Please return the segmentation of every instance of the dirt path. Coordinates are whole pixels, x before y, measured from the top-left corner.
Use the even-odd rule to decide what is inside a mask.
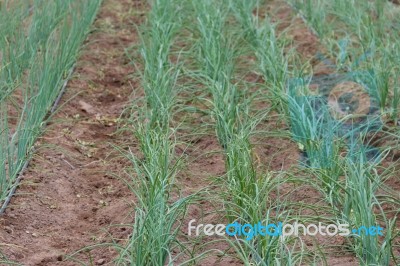
[[[67,261],[65,255],[92,244],[109,242],[111,237],[115,239],[126,239],[129,234],[129,227],[109,228],[110,225],[130,222],[132,194],[122,182],[110,174],[121,175],[125,163],[112,148],[111,144],[122,145],[132,140],[119,134],[114,134],[117,129],[117,120],[126,105],[135,85],[129,79],[133,69],[124,53],[124,49],[139,41],[132,22],[139,23],[143,17],[140,11],[145,9],[139,1],[123,0],[105,0],[95,23],[95,31],[91,34],[78,62],[74,77],[70,82],[60,108],[46,132],[37,144],[37,151],[23,179],[4,216],[0,218],[0,250],[8,259],[27,265],[77,265],[76,262]],[[96,265],[106,265],[115,255],[110,249],[97,249],[91,252],[84,252],[78,257],[88,264],[91,260]]]

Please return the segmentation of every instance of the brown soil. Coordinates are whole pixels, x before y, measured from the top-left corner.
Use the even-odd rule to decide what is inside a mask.
[[[1,226],[0,239],[3,254],[9,259],[27,265],[77,265],[77,262],[68,261],[66,255],[87,246],[127,238],[130,231],[129,226],[110,228],[110,225],[129,223],[132,219],[129,215],[131,211],[132,194],[116,176],[122,175],[125,162],[112,147],[110,143],[122,145],[133,141],[127,136],[116,134],[118,120],[136,84],[129,83],[129,76],[133,71],[133,67],[129,65],[123,50],[138,41],[137,34],[131,22],[140,22],[144,8],[138,1],[122,0],[105,0],[95,23],[96,30],[90,35],[80,58],[74,75],[63,98],[62,105],[44,134],[37,142],[36,147],[37,152],[24,176],[22,182],[4,215],[0,219]],[[111,249],[103,248],[83,252],[76,257],[87,264],[91,261],[95,264],[101,265],[109,263],[117,255]]]
[[[134,24],[142,23],[146,7],[138,1],[122,0],[105,0],[95,23],[96,31],[91,34],[79,60],[75,75],[70,83],[59,111],[54,117],[46,132],[36,145],[37,151],[19,188],[4,216],[0,218],[2,229],[0,233],[0,247],[8,259],[27,265],[79,265],[66,256],[84,247],[115,240],[123,245],[123,239],[127,239],[131,231],[130,226],[112,226],[119,224],[132,224],[133,194],[117,177],[124,177],[123,171],[127,163],[111,145],[137,147],[132,136],[116,133],[118,121],[134,90],[136,95],[142,93],[139,84],[132,77],[133,69],[124,53],[124,49],[138,42]],[[177,176],[178,185],[184,195],[201,192],[202,200],[196,205],[190,206],[187,215],[182,223],[182,240],[189,242],[195,256],[211,249],[216,250],[195,261],[195,265],[242,265],[226,242],[216,237],[190,238],[187,234],[187,223],[194,218],[197,223],[225,223],[223,206],[220,202],[222,190],[220,184],[215,183],[215,178],[225,175],[225,166],[222,152],[212,128],[206,134],[183,140],[190,147],[183,146],[177,153],[185,153],[188,159],[187,166]],[[258,136],[253,139],[255,159],[258,167],[263,170],[268,169],[274,176],[277,172],[297,170],[300,157],[297,145],[289,138],[283,138],[277,130],[286,131],[288,126],[272,115],[262,127],[265,132],[272,132],[271,136]],[[310,67],[314,73],[327,74],[333,71],[313,58],[317,51],[324,51],[318,39],[307,27],[300,18],[295,16],[291,8],[279,0],[269,1],[264,11],[279,22],[278,31],[287,30],[287,36],[292,38],[295,47],[303,59],[310,62]],[[341,238],[323,239],[305,238],[304,242],[307,250],[318,252],[314,245],[315,241],[337,256],[328,254],[327,265],[358,265],[354,255],[331,247],[335,245],[343,245],[345,241]],[[281,188],[282,196],[293,202],[303,202],[307,204],[325,206],[320,195],[313,187],[284,184]],[[108,247],[82,251],[75,257],[87,265],[111,265],[117,253]],[[187,133],[193,135],[203,122],[202,118],[194,118]],[[261,80],[257,74],[251,73],[253,80],[257,82]],[[308,209],[301,214],[310,215]],[[223,257],[220,251],[226,252]],[[189,258],[183,256],[182,261]]]

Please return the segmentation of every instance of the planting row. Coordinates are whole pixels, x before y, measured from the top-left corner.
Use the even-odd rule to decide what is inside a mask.
[[[61,0],[49,2],[45,1],[30,1],[21,0],[3,2],[0,8],[0,33],[2,37],[0,41],[0,129],[0,202],[3,202],[12,189],[17,185],[16,181],[19,173],[32,153],[32,148],[41,131],[51,109],[67,79],[76,59],[78,51],[84,40],[94,19],[101,1]]]
[[[145,97],[136,103],[142,111],[134,107],[133,119],[130,123],[140,144],[140,151],[128,153],[135,170],[132,188],[138,200],[133,234],[127,248],[123,248],[121,258],[137,263],[167,264],[188,259],[187,264],[198,262],[208,253],[192,254],[189,249],[190,243],[181,243],[180,238],[181,223],[188,205],[201,194],[184,197],[173,188],[180,183],[174,178],[182,168],[183,158],[176,150],[180,137],[181,114],[191,116],[194,109],[207,121],[206,126],[214,131],[219,143],[225,164],[225,174],[214,178],[222,191],[215,200],[224,207],[220,220],[230,223],[250,224],[289,223],[308,219],[300,210],[288,210],[296,203],[284,201],[276,194],[282,189],[300,184],[314,187],[325,204],[313,218],[329,223],[346,224],[351,227],[384,228],[385,235],[358,234],[351,232],[344,245],[352,250],[361,265],[389,265],[396,262],[394,242],[396,238],[396,218],[384,212],[383,204],[389,202],[396,208],[391,192],[379,194],[385,187],[385,181],[393,173],[381,171],[381,166],[390,149],[369,146],[367,137],[372,133],[377,134],[383,130],[382,116],[388,111],[392,119],[397,122],[397,112],[394,50],[396,46],[385,46],[381,35],[375,40],[372,33],[390,29],[391,23],[381,20],[370,34],[359,36],[360,43],[374,49],[373,59],[378,53],[389,57],[385,60],[377,62],[365,55],[370,49],[364,49],[359,60],[349,61],[349,53],[342,40],[333,39],[322,32],[322,19],[306,15],[305,20],[316,29],[324,45],[330,45],[326,57],[336,60],[332,73],[345,77],[342,82],[362,84],[366,94],[371,95],[368,112],[354,115],[351,102],[344,108],[340,98],[346,95],[346,86],[331,103],[332,88],[314,93],[309,86],[316,78],[305,74],[308,62],[303,62],[290,42],[284,39],[268,15],[263,19],[257,14],[265,4],[258,1],[191,1],[183,3],[159,0],[154,2],[142,37],[141,64],[136,64],[140,70]],[[300,236],[280,238],[271,235],[252,239],[228,238],[222,239],[233,247],[240,262],[246,265],[287,265],[326,262],[326,253],[315,248],[310,251],[299,244],[306,239]],[[263,137],[263,129],[270,115],[276,113],[289,128],[287,134],[299,147],[305,158],[302,163],[287,173],[275,173],[268,169],[258,167],[253,137]],[[196,107],[181,106],[175,98],[188,94],[199,93]],[[310,11],[310,1],[291,3],[302,14]],[[262,77],[262,84],[255,84],[241,77],[253,72]],[[349,21],[348,36],[357,25],[359,34],[365,20]],[[251,60],[250,69],[243,71],[239,66],[246,60]],[[185,48],[174,42],[178,37],[185,40]],[[356,8],[360,17],[370,9]],[[383,13],[386,7],[377,2],[378,11]],[[392,92],[394,96],[388,110],[387,100]],[[319,6],[332,6],[319,0]],[[260,109],[260,101],[265,103],[266,109]],[[339,47],[340,53],[334,53],[334,46]],[[372,67],[371,71],[364,71],[368,66]],[[203,125],[192,124],[200,129]],[[375,102],[379,108],[372,108]],[[285,175],[293,178],[282,179]]]

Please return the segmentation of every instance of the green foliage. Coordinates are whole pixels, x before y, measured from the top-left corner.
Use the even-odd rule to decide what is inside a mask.
[[[191,197],[184,197],[174,190],[174,178],[180,167],[182,158],[175,155],[175,147],[177,143],[175,137],[175,129],[171,128],[171,123],[173,108],[176,107],[177,81],[179,74],[179,67],[170,62],[171,48],[176,32],[182,26],[175,19],[176,5],[167,0],[158,0],[154,2],[148,17],[148,23],[141,37],[142,45],[140,52],[143,61],[142,84],[145,94],[141,111],[133,113],[130,124],[133,128],[134,135],[139,143],[141,157],[132,150],[126,155],[134,168],[127,172],[132,179],[127,182],[137,198],[133,232],[126,247],[120,248],[120,256],[116,261],[116,265],[161,265],[172,264],[179,255],[174,255],[173,251],[182,250],[182,246],[177,238],[186,209]],[[175,196],[179,196],[177,200],[171,203]]]
[[[21,0],[1,9],[0,24],[2,35],[0,42],[0,85],[1,125],[0,140],[2,147],[0,154],[1,167],[0,172],[0,199],[3,200],[14,183],[16,177],[30,154],[31,148],[41,131],[47,115],[64,82],[65,75],[73,65],[84,40],[94,19],[101,1],[97,0],[92,1],[74,0],[59,0],[50,2],[35,0],[31,8],[28,1]],[[17,106],[13,101],[14,94],[20,94],[22,104]]]

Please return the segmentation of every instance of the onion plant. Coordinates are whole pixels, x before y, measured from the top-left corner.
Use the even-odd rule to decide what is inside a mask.
[[[0,88],[0,101],[3,102],[6,97],[17,87],[19,78],[25,68],[21,64],[28,64],[30,59],[23,56],[31,51],[25,49],[25,46],[30,43],[26,38],[25,34],[28,30],[24,25],[29,18],[29,1],[16,1],[12,4],[8,3],[3,4],[0,10],[0,33],[2,37],[0,41],[1,52],[0,53],[0,59],[1,63],[0,72],[1,81]]]
[[[216,4],[209,0],[205,1],[197,1],[193,2],[197,18],[197,28],[200,34],[200,39],[197,44],[198,50],[198,60],[201,65],[201,71],[199,75],[211,94],[212,116],[216,123],[216,134],[221,145],[226,150],[229,143],[234,136],[236,125],[238,120],[239,106],[238,108],[240,94],[236,85],[231,82],[233,77],[234,66],[233,62],[236,56],[233,42],[229,42],[223,31],[227,11],[222,8],[220,3]]]
[[[362,232],[358,235],[354,233],[353,240],[353,247],[359,259],[360,265],[390,265],[391,261],[393,236],[392,235],[395,219],[389,220],[386,216],[380,203],[376,197],[377,191],[381,186],[382,178],[377,172],[376,165],[382,158],[377,161],[371,163],[366,156],[367,151],[365,147],[359,144],[359,139],[352,139],[348,157],[345,162],[345,196],[343,200],[343,219],[355,228],[362,226],[368,227],[380,225],[384,229],[382,237],[379,234],[373,235]],[[380,215],[380,219],[376,218]]]
[[[316,31],[321,40],[328,49],[331,56],[336,59],[338,69],[349,72],[360,71],[368,71],[372,73],[371,77],[378,86],[373,88],[376,91],[372,92],[378,101],[381,113],[384,114],[388,113],[393,120],[397,122],[398,99],[397,72],[398,58],[395,56],[398,52],[399,35],[395,28],[400,12],[396,9],[391,8],[391,3],[382,0],[370,1],[351,1],[337,0],[333,1],[313,0],[293,0],[289,2],[304,16],[307,23]],[[320,32],[319,28],[326,28]],[[314,9],[315,5],[319,8]]]
[[[43,129],[42,126],[53,103],[57,97],[66,77],[66,74],[75,62],[79,49],[85,38],[94,19],[101,1],[59,0],[49,3],[37,0],[33,2],[32,7],[28,4],[32,1],[16,1],[19,5],[15,5],[16,11],[13,4],[8,10],[6,3],[0,10],[5,16],[0,19],[4,23],[8,23],[11,27],[5,38],[0,41],[1,67],[0,81],[1,91],[1,140],[2,148],[0,154],[1,163],[0,178],[1,189],[0,200],[4,199],[31,151],[32,146]],[[15,19],[11,18],[14,11],[17,17]],[[6,18],[10,18],[9,22],[4,22]],[[20,18],[22,25],[17,22]],[[18,107],[15,102],[20,102]]]
[[[383,1],[353,1],[353,5],[349,6],[349,2],[340,0],[328,2],[329,1],[317,1],[324,6],[322,13],[326,13],[324,21],[319,21],[319,23],[329,24],[332,30],[339,34],[344,33],[344,39],[336,40],[320,35],[324,44],[329,46],[332,42],[337,49],[331,51],[331,56],[335,57],[338,64],[338,70],[345,71],[356,77],[356,81],[364,86],[371,97],[371,104],[377,102],[382,115],[388,112],[396,122],[399,101],[398,90],[397,66],[398,34],[392,30],[394,19],[393,12],[388,9],[389,2]],[[379,155],[368,159],[368,147],[364,145],[365,141],[364,137],[370,129],[381,130],[372,120],[365,120],[366,125],[354,131],[354,125],[347,126],[348,132],[339,136],[346,142],[347,157],[330,157],[335,162],[341,162],[337,172],[345,178],[337,183],[337,174],[326,176],[338,184],[334,190],[338,199],[333,206],[339,218],[344,220],[354,227],[364,226],[366,227],[380,225],[385,229],[385,235],[380,237],[363,234],[359,235],[354,234],[352,240],[352,246],[359,259],[361,265],[390,265],[395,259],[392,253],[393,243],[393,226],[396,221],[387,219],[381,205],[382,201],[377,199],[377,190],[383,186],[383,175],[378,173],[377,167],[384,158],[386,151],[380,151]],[[307,12],[305,1],[295,1],[303,14]],[[313,28],[317,27],[309,14],[306,19]],[[387,112],[387,105],[391,106]],[[305,126],[311,129],[313,126]]]
[[[330,115],[329,111],[321,97],[300,95],[293,91],[289,96],[289,107],[291,123],[291,129],[294,138],[302,147],[307,155],[308,166],[320,182],[316,186],[323,194],[340,221],[344,221],[354,228],[362,226],[368,227],[375,226],[381,223],[387,230],[383,240],[377,236],[353,234],[354,239],[352,246],[362,265],[389,265],[391,255],[393,222],[387,220],[380,204],[376,197],[376,192],[382,185],[382,177],[378,173],[376,167],[384,157],[384,152],[373,158],[367,158],[368,148],[360,138],[368,132],[368,126],[360,128],[357,124],[346,128],[348,133],[340,135],[340,130],[343,126],[342,122],[334,120]],[[378,209],[381,219],[377,219],[374,209]],[[341,150],[347,150],[347,156],[341,155]],[[339,178],[344,175],[344,179]]]
[[[235,31],[230,31],[227,22],[230,17],[230,9],[218,2],[206,0],[204,1],[193,1],[199,38],[196,47],[198,52],[197,61],[201,71],[193,73],[193,77],[201,80],[203,85],[208,89],[210,97],[203,99],[211,105],[211,115],[215,123],[215,131],[225,156],[225,165],[226,175],[220,178],[226,190],[223,201],[225,206],[228,220],[242,223],[265,223],[275,221],[280,218],[270,216],[268,212],[268,201],[270,192],[276,188],[276,182],[271,180],[270,175],[258,173],[255,165],[251,137],[255,134],[257,125],[262,121],[267,112],[255,112],[251,110],[252,100],[251,93],[245,84],[235,81],[235,63],[242,52],[238,45],[239,41]],[[287,266],[293,258],[291,252],[282,240],[276,237],[258,237],[250,242],[240,239],[227,239],[234,247],[244,264],[273,265],[277,262]],[[281,89],[280,78],[282,65],[278,65],[275,73],[270,73],[270,68],[264,73],[273,79],[268,81],[275,85],[274,89]],[[250,6],[256,2],[237,1],[239,7],[235,10],[241,15],[251,11]],[[261,60],[269,60],[264,66],[279,57],[270,58],[275,51],[260,55]],[[259,37],[257,31],[243,31],[239,35],[244,35],[248,38]],[[251,18],[242,16],[244,26],[254,23]],[[256,41],[258,46],[269,37],[263,35],[264,39]],[[261,47],[257,47],[256,51],[261,53]]]
[[[256,174],[254,170],[251,152],[251,146],[249,140],[249,136],[257,122],[251,122],[248,116],[248,107],[245,99],[238,89],[238,85],[233,83],[234,62],[236,49],[233,41],[224,32],[225,26],[226,11],[218,4],[216,4],[212,1],[193,1],[195,7],[198,24],[197,25],[200,34],[200,38],[197,45],[199,52],[198,60],[202,67],[201,71],[199,75],[202,79],[204,84],[208,89],[211,95],[211,100],[206,99],[212,104],[212,116],[215,122],[215,128],[218,139],[225,152],[227,177],[228,176],[230,189],[239,188],[241,196],[235,195],[234,202],[243,209],[244,204],[239,202],[244,195],[252,195],[254,191],[253,187],[256,181]]]
[[[286,85],[289,75],[289,58],[291,51],[284,51],[284,42],[279,37],[275,29],[275,26],[268,17],[261,21],[257,15],[253,15],[254,10],[258,11],[258,0],[251,1],[230,1],[231,7],[242,28],[245,40],[249,43],[256,57],[258,67],[257,72],[260,72],[268,89],[266,92],[268,95],[268,99],[274,109],[281,113],[287,113],[286,94]]]
[[[181,26],[175,18],[177,5],[168,0],[155,0],[152,5],[145,30],[141,37],[142,43],[140,51],[142,59],[142,84],[145,94],[139,109],[133,107],[134,112],[131,123],[135,136],[139,143],[140,155],[131,150],[128,154],[128,158],[132,163],[134,172],[127,172],[132,178],[129,186],[136,196],[137,201],[132,234],[127,245],[120,249],[120,257],[116,260],[117,265],[172,265],[180,254],[174,255],[175,251],[183,249],[177,238],[189,199],[175,194],[174,188],[175,184],[174,179],[180,166],[181,158],[175,155],[176,137],[172,122],[172,113],[176,103],[175,97],[177,92],[177,78],[179,74],[179,67],[170,61],[171,49],[176,31]]]
[[[180,197],[175,201],[173,195],[174,178],[179,168],[180,160],[174,156],[174,149],[173,134],[175,133],[168,128],[162,128],[158,126],[151,127],[135,120],[135,135],[139,142],[143,158],[139,158],[132,150],[128,157],[131,161],[134,167],[135,174],[129,172],[132,176],[132,185],[130,185],[136,197],[135,223],[133,225],[133,232],[127,245],[120,249],[120,255],[116,262],[117,265],[158,265],[173,264],[179,254],[174,256],[173,251],[181,250],[182,246],[177,239],[178,234],[181,226],[180,222],[184,217],[189,198]]]
[[[292,88],[288,98],[288,106],[290,117],[290,126],[293,138],[299,145],[302,151],[305,155],[306,165],[312,169],[319,180],[323,193],[328,201],[336,208],[338,207],[338,202],[341,197],[339,179],[341,174],[340,159],[340,141],[338,141],[336,136],[340,126],[340,122],[338,122],[331,117],[324,101],[321,97],[315,96],[297,95],[297,92],[293,92],[294,89]]]

